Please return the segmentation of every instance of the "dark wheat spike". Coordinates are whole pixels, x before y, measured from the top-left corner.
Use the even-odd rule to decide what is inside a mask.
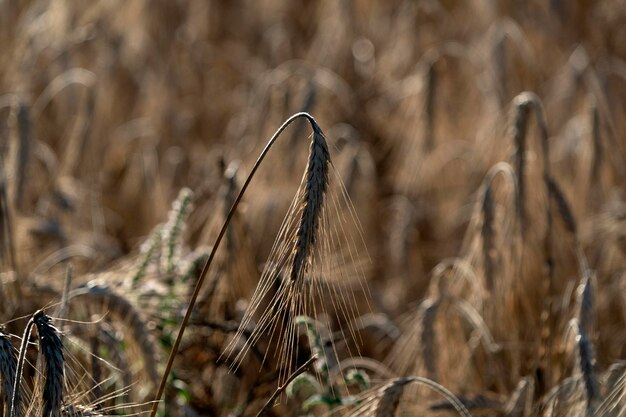
[[[302,208],[299,225],[296,235],[295,249],[290,279],[296,281],[303,277],[310,262],[313,248],[316,242],[322,210],[328,183],[330,157],[325,137],[320,129],[315,125],[305,177],[306,182],[303,197],[301,202]]]
[[[594,101],[591,107],[592,131],[593,151],[592,164],[590,176],[590,183],[592,186],[598,183],[600,169],[603,157],[603,150],[601,141],[600,124],[599,112],[596,104]]]
[[[423,365],[427,373],[428,378],[434,380],[438,380],[438,350],[436,333],[435,328],[437,316],[441,302],[440,300],[423,302],[423,308],[420,313],[421,327],[420,341],[422,346],[421,350]]]
[[[593,416],[594,405],[599,397],[599,391],[598,382],[594,370],[594,358],[592,345],[583,328],[579,326],[578,330],[578,334],[576,339],[578,347],[579,364],[583,377],[587,399],[587,416]]]
[[[558,211],[567,229],[572,235],[577,236],[577,225],[569,203],[568,202],[564,194],[554,179],[550,177],[546,179],[551,198],[553,198],[557,206]]]
[[[0,331],[0,374],[2,378],[2,398],[7,410],[11,410],[12,398],[12,394],[15,383],[15,379],[17,363],[14,353],[12,344],[8,336],[4,332]]]
[[[489,291],[492,291],[494,287],[494,264],[493,255],[495,250],[493,225],[495,214],[491,184],[488,184],[484,191],[482,207],[483,215],[482,233],[483,253],[483,259],[485,276],[486,286]]]
[[[514,100],[515,108],[515,114],[513,130],[513,136],[515,147],[515,166],[518,177],[518,204],[517,211],[519,221],[523,232],[525,228],[526,219],[524,206],[525,196],[525,170],[526,166],[525,153],[527,148],[526,144],[529,118],[531,109],[534,111],[536,122],[538,129],[543,161],[543,177],[546,182],[550,175],[549,164],[550,166],[547,123],[540,99],[533,92],[523,92],[516,96]]]
[[[63,345],[56,329],[50,324],[51,318],[40,311],[33,318],[39,334],[40,351],[45,360],[46,367],[45,372],[45,380],[43,392],[43,408],[42,417],[61,417],[61,412],[63,397],[63,386],[64,364]]]

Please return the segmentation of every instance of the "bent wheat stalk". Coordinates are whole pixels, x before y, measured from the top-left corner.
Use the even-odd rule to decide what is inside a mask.
[[[541,348],[539,354],[540,366],[537,370],[539,383],[538,390],[543,393],[552,382],[551,367],[553,348],[554,318],[552,312],[552,298],[555,292],[554,261],[552,244],[553,238],[552,200],[555,183],[551,180],[550,165],[550,158],[547,123],[542,103],[538,96],[534,93],[526,91],[519,94],[514,98],[515,112],[513,131],[513,138],[516,149],[514,158],[517,177],[517,215],[521,236],[524,241],[528,222],[525,204],[526,194],[526,182],[525,178],[526,164],[527,137],[528,127],[531,111],[533,111],[537,125],[543,163],[543,183],[546,193],[545,218],[546,224],[543,239],[543,249],[547,271],[546,278],[543,282],[543,293],[544,301],[541,316]]]
[[[314,118],[309,113],[301,112],[293,115],[282,124],[267,143],[252,168],[233,204],[221,228],[207,260],[200,274],[190,299],[189,303],[175,341],[169,356],[153,405],[151,412],[150,417],[155,417],[166,385],[169,374],[172,368],[174,359],[180,345],[184,331],[188,324],[194,306],[203,283],[230,222],[231,221],[242,198],[260,165],[273,145],[285,129],[297,119],[304,118],[309,122],[313,130],[314,136],[323,138],[323,134]],[[300,255],[302,261],[308,260],[306,256]],[[306,241],[306,236],[302,237]],[[302,262],[303,267],[306,262]]]
[[[381,386],[365,394],[360,405],[349,414],[350,417],[393,417],[396,413],[401,401],[401,397],[407,385],[415,383],[430,389],[442,396],[461,417],[472,417],[471,414],[462,402],[450,391],[441,385],[427,378],[415,376],[408,376],[391,379]]]
[[[31,318],[26,325],[24,333],[22,337],[15,375],[12,398],[11,400],[10,417],[19,417],[22,415],[21,404],[21,381],[28,343],[31,333],[33,325],[34,326],[36,317],[43,313],[39,309]]]

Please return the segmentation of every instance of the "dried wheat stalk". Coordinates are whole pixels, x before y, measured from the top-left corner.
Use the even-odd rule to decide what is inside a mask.
[[[401,398],[407,385],[414,383],[426,386],[444,397],[458,414],[464,417],[471,417],[470,413],[463,403],[451,392],[447,389],[439,384],[429,379],[415,376],[409,376],[392,379],[380,387],[364,393],[362,401],[359,404],[349,415],[353,417],[394,417],[401,402]]]

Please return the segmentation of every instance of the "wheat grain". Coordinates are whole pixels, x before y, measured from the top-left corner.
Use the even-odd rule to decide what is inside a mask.
[[[45,377],[45,381],[43,391],[43,417],[61,417],[61,410],[63,399],[64,360],[63,349],[63,344],[57,333],[57,330],[50,324],[51,318],[40,311],[34,317],[34,322],[37,328],[39,337],[40,351],[45,361],[46,366]]]
[[[296,281],[302,279],[309,266],[313,249],[317,240],[321,214],[328,185],[328,167],[330,160],[327,144],[322,132],[317,127],[314,131],[309,160],[305,174],[306,182],[301,204],[302,205],[300,223],[296,233],[296,240],[294,244],[295,253],[290,274],[291,280]]]

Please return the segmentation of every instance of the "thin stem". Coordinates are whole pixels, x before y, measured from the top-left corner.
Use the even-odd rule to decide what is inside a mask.
[[[319,133],[320,129],[315,120],[311,115],[305,112],[301,112],[293,115],[283,123],[269,140],[256,161],[234,202],[212,248],[209,256],[201,272],[190,300],[174,344],[167,361],[166,367],[159,386],[151,412],[150,417],[155,417],[166,385],[168,376],[171,371],[175,357],[182,339],[185,329],[187,326],[195,303],[203,283],[221,242],[225,234],[229,224],[235,213],[238,205],[260,165],[275,142],[285,129],[295,120],[302,117],[306,118],[314,131]]]
[[[16,372],[11,405],[10,417],[17,417],[19,414],[19,410],[20,404],[19,395],[21,387],[21,382],[26,353],[28,346],[28,340],[31,334],[32,328],[35,323],[35,319],[44,313],[39,309],[30,319],[27,324],[22,338]]]
[[[256,416],[257,417],[261,417],[267,413],[272,406],[277,397],[281,394],[294,379],[301,374],[317,359],[317,355],[313,355],[301,366],[290,375],[287,379],[284,384],[279,386],[275,391]]]

